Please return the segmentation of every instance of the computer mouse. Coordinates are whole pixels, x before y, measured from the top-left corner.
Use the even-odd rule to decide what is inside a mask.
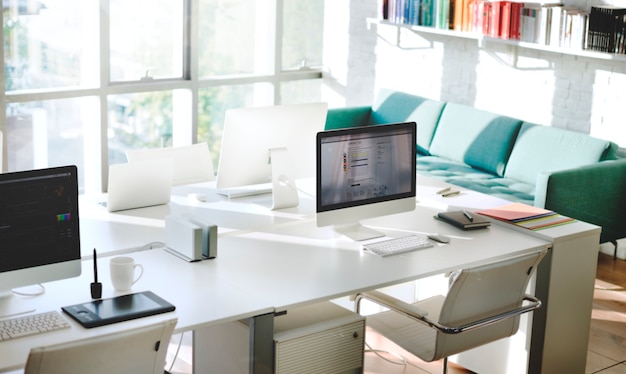
[[[431,234],[427,236],[430,239],[436,241],[440,243],[448,243],[452,240],[449,237],[441,234]]]
[[[196,193],[192,193],[188,195],[188,197],[195,200],[199,202],[205,202],[207,199],[205,195]]]

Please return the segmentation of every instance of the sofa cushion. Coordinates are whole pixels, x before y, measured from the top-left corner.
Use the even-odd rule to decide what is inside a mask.
[[[334,108],[328,110],[324,130],[330,130],[354,127],[363,126],[369,123],[371,112],[371,107],[367,106],[362,107]]]
[[[533,205],[534,198],[535,186],[512,179],[500,177],[490,173],[483,172],[466,164],[445,159],[434,156],[423,156],[416,159],[416,169],[418,174],[439,180],[472,190],[514,202],[518,202]]]
[[[430,154],[465,163],[479,169],[499,176],[503,176],[514,142],[521,125],[520,120],[480,110],[460,104],[448,103],[444,108],[431,144]]]
[[[418,152],[422,154],[428,154],[431,142],[436,126],[445,103],[409,94],[386,89],[382,89],[377,96],[377,98],[372,108],[372,113],[370,119],[370,124],[381,124],[403,122],[416,122],[417,126],[416,144]]]
[[[588,135],[559,128],[544,126],[525,122],[521,128],[506,168],[505,176],[511,178],[534,185],[539,173],[543,171],[553,171],[570,169],[600,161],[612,146],[611,142],[592,137]]]

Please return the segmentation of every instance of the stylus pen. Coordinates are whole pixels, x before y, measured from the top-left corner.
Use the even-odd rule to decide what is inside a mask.
[[[97,258],[97,256],[96,250],[94,247],[93,253],[93,257],[94,277],[94,282],[90,284],[91,288],[91,295],[93,299],[97,299],[101,298],[102,292],[102,284],[98,282]]]
[[[95,247],[93,250],[93,258],[94,276],[94,283],[98,283],[98,278],[97,259],[97,255]]]
[[[469,221],[473,221],[473,218],[468,212],[464,210],[463,213],[465,216]]]

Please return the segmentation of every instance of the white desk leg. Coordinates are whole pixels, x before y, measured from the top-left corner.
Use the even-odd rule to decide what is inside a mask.
[[[528,373],[584,373],[588,348],[590,321],[593,304],[593,299],[599,242],[599,234],[580,236],[573,235],[567,239],[557,239],[553,244],[553,248],[540,265],[537,272],[536,296],[544,303],[541,309],[534,311],[529,368]]]

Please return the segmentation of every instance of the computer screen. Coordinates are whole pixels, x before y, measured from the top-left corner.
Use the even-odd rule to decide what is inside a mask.
[[[309,104],[295,104],[275,106],[230,109],[226,113],[216,181],[217,188],[228,188],[266,183],[271,183],[271,163],[270,156],[271,150],[285,148],[288,153],[291,163],[289,179],[315,178],[315,134],[324,129],[327,111],[327,103],[311,103]]]
[[[4,316],[11,312],[8,308],[14,304],[11,299],[12,289],[60,279],[78,276],[81,272],[78,195],[78,181],[76,165],[0,174],[0,297],[0,316]]]
[[[317,172],[316,189],[316,226],[335,226],[335,230],[356,240],[364,240],[384,235],[361,225],[359,221],[363,219],[414,210],[416,201],[416,123],[404,123],[359,127],[319,132],[316,139]]]

